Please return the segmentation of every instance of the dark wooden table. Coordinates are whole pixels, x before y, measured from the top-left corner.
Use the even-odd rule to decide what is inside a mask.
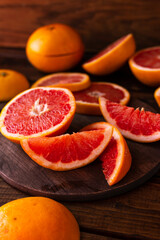
[[[115,240],[125,239],[136,240],[156,240],[160,239],[160,171],[155,175],[142,185],[131,191],[121,195],[103,200],[90,201],[86,202],[62,202],[75,216],[79,224],[81,232],[81,240],[88,240],[90,239],[95,240]],[[112,75],[105,77],[95,77],[91,76],[91,80],[96,81],[107,81],[117,83],[127,88],[130,92],[132,97],[141,99],[155,108],[158,112],[159,110],[153,97],[154,88],[147,87],[138,82],[133,76],[130,71],[127,64],[121,69]],[[32,82],[44,75],[32,67],[28,62],[25,55],[24,49],[2,48],[0,50],[0,62],[1,68],[7,68],[16,70],[26,75],[28,79]],[[18,190],[5,183],[3,179],[0,179],[0,205],[4,204],[12,200],[28,196],[29,195]],[[72,71],[82,71],[81,67],[79,66]],[[5,102],[0,104],[0,109],[4,106]],[[86,58],[90,57],[87,53],[85,57]]]

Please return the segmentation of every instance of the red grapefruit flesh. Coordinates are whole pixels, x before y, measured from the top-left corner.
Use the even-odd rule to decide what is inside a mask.
[[[69,126],[74,116],[75,110],[75,101],[74,97],[70,91],[66,89],[60,88],[50,88],[43,87],[37,88],[30,89],[18,95],[7,104],[3,109],[0,118],[0,122],[1,132],[4,136],[13,141],[19,143],[20,140],[25,138],[42,136],[55,135],[65,132]]]
[[[102,163],[102,167],[104,175],[109,185],[111,186],[117,183],[118,182],[126,175],[130,168],[132,159],[131,156],[129,149],[125,140],[122,135],[116,127],[113,127],[113,132],[112,137],[109,143],[105,149],[99,157]],[[109,126],[113,126],[105,122],[98,122],[89,125],[83,128],[81,131],[87,131],[95,129],[104,129]]]
[[[152,86],[159,86],[160,84],[160,46],[156,46],[158,47],[155,47],[144,49],[136,53],[129,61],[129,65],[132,72],[138,80],[147,85]]]
[[[92,74],[98,75],[102,75],[109,74],[117,70],[134,54],[136,46],[135,45],[135,41],[132,34],[129,34],[119,39],[113,43],[111,44],[95,56],[87,61],[82,66],[86,71]]]
[[[77,73],[57,73],[55,74],[51,74],[37,80],[32,86],[33,87],[49,86],[52,87],[62,87],[67,88],[72,91],[79,91],[84,89],[90,86],[90,79],[88,75],[87,74]]]
[[[115,103],[105,99],[105,98],[101,97],[99,100],[100,104],[100,107],[103,115],[106,120],[107,121],[112,124],[119,129],[119,130],[125,137],[133,140],[139,142],[150,142],[159,141],[160,139],[160,114],[153,113],[149,111],[146,111],[142,108],[140,111],[139,108],[135,109],[132,107],[123,106],[117,103]]]
[[[67,134],[55,137],[51,137],[49,138],[45,137],[33,138],[25,139],[21,141],[21,145],[24,150],[31,158],[33,160],[43,167],[49,168],[53,170],[60,171],[64,171],[79,168],[88,164],[94,161],[103,151],[109,142],[111,138],[112,134],[112,128],[110,125],[107,129],[99,130],[89,131],[78,133],[74,133],[71,135]]]
[[[98,98],[101,96],[102,96],[112,101],[114,101],[122,104],[123,105],[127,104],[130,98],[130,95],[128,91],[124,88],[116,84],[111,83],[99,82],[92,82],[91,86],[85,90],[74,93],[74,94],[76,101],[76,112],[78,113],[96,115],[101,115],[101,112],[99,106]]]

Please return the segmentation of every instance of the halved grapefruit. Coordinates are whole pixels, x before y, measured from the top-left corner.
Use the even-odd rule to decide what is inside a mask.
[[[91,83],[90,80],[89,76],[87,74],[77,73],[58,73],[54,74],[51,74],[41,78],[35,82],[32,86],[33,87],[44,87],[48,86],[53,87],[61,87],[66,88],[72,91],[79,91],[84,89],[90,86]]]
[[[131,156],[128,146],[124,138],[117,128],[113,127],[113,130],[112,137],[109,143],[105,149],[99,157],[99,158],[102,162],[102,166],[103,172],[108,183],[111,186],[117,183],[118,182],[126,175],[130,168],[132,159]],[[104,129],[109,127],[107,126],[113,126],[105,122],[97,122],[92,124],[91,124],[80,130],[83,131],[87,131],[97,129]]]
[[[112,101],[118,102],[119,103],[123,105],[127,104],[130,98],[130,93],[124,88],[116,84],[103,82],[92,82],[91,86],[88,88],[82,91],[76,92],[74,94],[76,101],[76,112],[78,113],[94,115],[101,115],[101,112],[99,106],[98,98],[101,96],[102,96]]]
[[[102,75],[109,74],[117,70],[134,54],[136,47],[134,38],[132,34],[127,34],[129,35],[124,36],[111,44],[104,49],[95,56],[87,61],[82,66],[86,71],[92,74],[98,75]]]
[[[138,80],[142,82],[144,84],[151,86],[159,86],[160,84],[160,46],[156,46],[158,47],[153,47],[145,49],[142,50],[136,53],[129,61],[129,65],[132,72]]]
[[[25,138],[32,137],[44,136],[61,134],[65,132],[69,126],[74,116],[76,106],[74,97],[71,92],[67,89],[61,88],[54,88],[40,87],[27,90],[18,95],[9,102],[3,109],[0,116],[0,129],[2,134],[9,139],[15,142],[19,143],[20,140]]]
[[[82,132],[80,133],[67,134],[55,137],[49,137],[51,138],[45,137],[33,138],[25,139],[21,141],[21,145],[23,149],[31,158],[33,160],[40,165],[46,168],[49,168],[53,170],[60,171],[64,171],[79,168],[88,164],[94,161],[103,151],[109,142],[111,138],[112,134],[112,127],[109,125],[107,129]]]
[[[124,136],[129,139],[131,139],[138,142],[152,142],[159,141],[160,139],[160,114],[153,113],[149,111],[145,111],[143,107],[140,111],[139,108],[135,109],[132,107],[123,106],[117,103],[113,102],[110,101],[100,96],[99,100],[100,104],[100,108],[105,119],[110,123],[117,127],[122,134]]]
[[[154,93],[154,97],[159,107],[160,107],[160,87],[156,89]]]

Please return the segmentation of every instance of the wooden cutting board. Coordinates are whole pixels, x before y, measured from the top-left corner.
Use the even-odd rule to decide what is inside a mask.
[[[82,168],[65,172],[56,172],[39,166],[26,155],[21,148],[21,146],[11,142],[1,135],[0,136],[0,174],[3,179],[14,187],[27,193],[34,195],[48,196],[57,200],[76,201],[92,200],[105,198],[124,193],[138,186],[146,181],[160,169],[160,142],[143,144],[145,143],[138,143],[128,140],[127,141],[132,157],[132,165],[130,170],[123,180],[111,187],[107,184],[103,174],[100,161],[98,159],[89,165]],[[68,132],[75,132],[77,131],[86,125],[95,122],[104,121],[103,117],[99,116],[91,116],[76,114]],[[135,107],[142,106],[149,110],[153,110],[151,107],[140,101],[132,99],[134,100],[129,104]]]

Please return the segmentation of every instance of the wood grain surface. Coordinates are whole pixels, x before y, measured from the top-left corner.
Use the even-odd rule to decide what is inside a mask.
[[[1,135],[0,136],[0,176],[11,185],[25,192],[35,195],[39,195],[51,197],[57,200],[76,201],[82,201],[100,199],[109,197],[121,194],[134,188],[143,183],[156,173],[160,168],[159,142],[147,144],[137,143],[136,142],[127,140],[128,145],[132,156],[132,165],[130,171],[124,179],[117,184],[111,187],[108,185],[102,172],[101,162],[98,159],[85,167],[74,170],[65,172],[58,172],[47,169],[40,166],[30,159],[27,154],[25,154],[20,145],[11,142]],[[80,114],[76,114],[68,131],[70,133],[77,132],[83,127],[91,123],[96,122],[104,121],[103,117],[82,115]],[[138,107],[145,107],[146,110],[150,110],[150,107],[143,102],[133,99],[132,98],[131,106]]]
[[[160,175],[160,171],[148,181],[131,191],[117,196],[102,200],[82,202],[71,202],[61,201],[75,216],[80,226],[81,234],[81,240],[88,240],[92,239],[97,240],[129,240],[159,240],[160,232]],[[127,64],[117,72],[111,75],[104,77],[95,77],[91,76],[91,81],[108,81],[117,83],[127,88],[131,94],[131,98],[139,98],[155,108],[158,113],[160,111],[153,97],[154,88],[147,87],[136,80],[131,73]],[[32,82],[44,75],[32,67],[26,60],[24,49],[0,48],[0,59],[1,67],[13,69],[21,72],[26,75],[28,79]],[[0,179],[0,205],[15,199],[30,196],[29,194],[20,191],[12,187]],[[74,70],[78,71],[82,70],[80,66],[77,66]],[[1,102],[0,106],[1,108],[6,104]],[[85,58],[89,57],[91,55],[87,55]]]
[[[35,29],[43,25],[49,24],[54,22],[58,22],[68,24],[76,29],[81,35],[85,44],[87,51],[97,51],[103,48],[108,44],[120,37],[131,32],[134,34],[137,44],[137,49],[143,48],[155,45],[159,45],[159,36],[160,14],[159,15],[160,4],[159,0],[146,1],[142,0],[137,1],[129,0],[100,0],[96,1],[92,0],[78,0],[76,1],[72,0],[68,1],[62,0],[29,0],[31,1],[25,0],[0,0],[0,46],[11,47],[24,47],[29,36]]]

